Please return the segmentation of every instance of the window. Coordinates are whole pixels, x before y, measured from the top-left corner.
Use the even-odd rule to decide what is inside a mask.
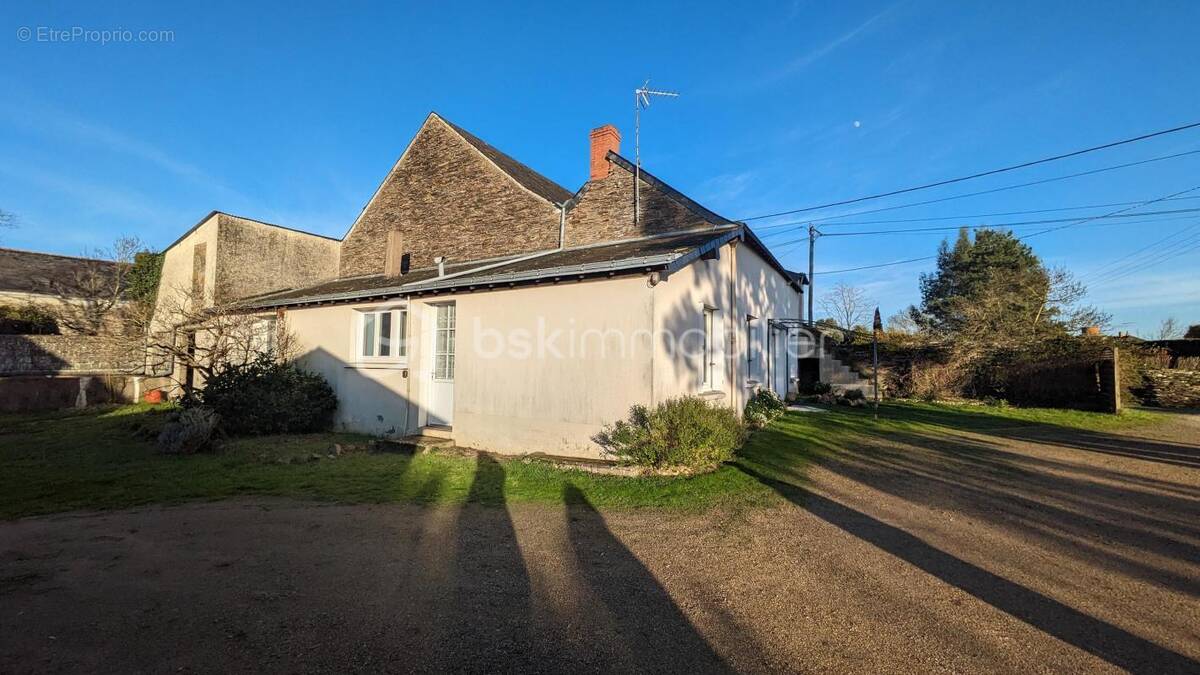
[[[271,354],[275,353],[278,327],[276,317],[258,319],[253,327],[253,333],[251,337],[251,348],[255,353],[264,354]]]
[[[406,356],[406,310],[394,310],[369,311],[360,313],[359,356],[364,359],[398,359]]]
[[[758,355],[755,337],[755,323],[757,318],[751,315],[747,315],[746,320],[746,345],[747,371],[746,375],[748,380],[754,380],[756,369],[758,362]]]
[[[704,307],[704,340],[702,356],[703,360],[703,384],[705,389],[710,390],[715,389],[716,357],[717,350],[715,345],[716,327],[715,319],[716,308]]]
[[[436,309],[435,347],[434,354],[434,380],[450,381],[454,379],[455,361],[456,305],[449,304],[447,305],[438,305]]]

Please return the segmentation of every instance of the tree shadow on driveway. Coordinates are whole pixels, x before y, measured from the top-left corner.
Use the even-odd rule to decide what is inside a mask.
[[[905,531],[814,492],[765,475],[744,464],[738,464],[741,470],[774,490],[783,497],[817,517],[1012,616],[1063,641],[1082,649],[1118,667],[1137,672],[1196,672],[1200,663],[1186,656],[1160,646],[1111,624],[1083,613],[1022,585],[1010,581],[939,549]]]

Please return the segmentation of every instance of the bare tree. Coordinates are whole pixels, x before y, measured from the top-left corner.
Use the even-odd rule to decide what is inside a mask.
[[[202,295],[193,295],[190,288],[171,288],[159,293],[160,302],[155,307],[145,303],[133,303],[124,308],[125,321],[146,338],[139,348],[144,350],[147,373],[169,377],[189,395],[198,381],[207,380],[227,365],[247,363],[264,354],[280,360],[291,360],[295,355],[295,340],[282,317],[247,312],[236,304],[208,305]]]
[[[910,311],[900,311],[890,316],[886,321],[885,325],[888,332],[910,335],[919,333],[920,327]]]
[[[826,293],[820,300],[820,308],[843,328],[850,328],[863,324],[868,316],[873,304],[861,288],[842,283],[838,283],[833,289]]]
[[[1178,322],[1175,317],[1168,317],[1161,322],[1154,339],[1161,340],[1166,340],[1177,339],[1183,335],[1183,328]]]
[[[85,259],[67,278],[53,279],[51,285],[59,303],[53,311],[57,324],[74,332],[89,335],[122,332],[117,310],[122,304],[127,275],[133,264],[135,254],[144,247],[136,237],[118,237],[111,249],[95,249],[87,254]]]

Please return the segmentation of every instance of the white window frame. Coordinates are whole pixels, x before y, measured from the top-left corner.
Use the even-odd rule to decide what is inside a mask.
[[[717,315],[718,309],[705,304],[702,309],[704,348],[702,356],[702,388],[706,391],[714,391],[717,387],[717,357],[718,351],[716,341],[718,333]]]
[[[754,382],[758,381],[755,376],[756,370],[761,370],[758,354],[755,349],[756,337],[755,323],[758,319],[758,317],[746,314],[746,356],[747,370],[746,377],[747,381]]]
[[[435,304],[434,313],[433,366],[431,370],[432,380],[440,382],[454,382],[456,371],[457,308],[456,303]],[[446,327],[438,324],[438,313],[446,311],[447,323]],[[442,334],[446,335],[446,349],[441,343]]]
[[[408,309],[406,305],[395,306],[373,307],[356,309],[354,321],[354,361],[360,363],[406,364],[408,359]],[[378,329],[381,315],[390,314],[389,355],[379,355],[381,343]],[[364,354],[365,346],[365,332],[368,316],[374,317],[376,327],[375,338],[371,355]]]

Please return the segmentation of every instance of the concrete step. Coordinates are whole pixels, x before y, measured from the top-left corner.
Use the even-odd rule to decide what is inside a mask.
[[[439,448],[448,448],[453,447],[453,439],[437,437],[421,434],[416,434],[394,439],[378,440],[374,442],[375,451],[386,452],[392,452],[404,454],[416,454]]]
[[[419,435],[435,438],[453,439],[453,434],[452,427],[441,425],[427,425],[419,429]]]

